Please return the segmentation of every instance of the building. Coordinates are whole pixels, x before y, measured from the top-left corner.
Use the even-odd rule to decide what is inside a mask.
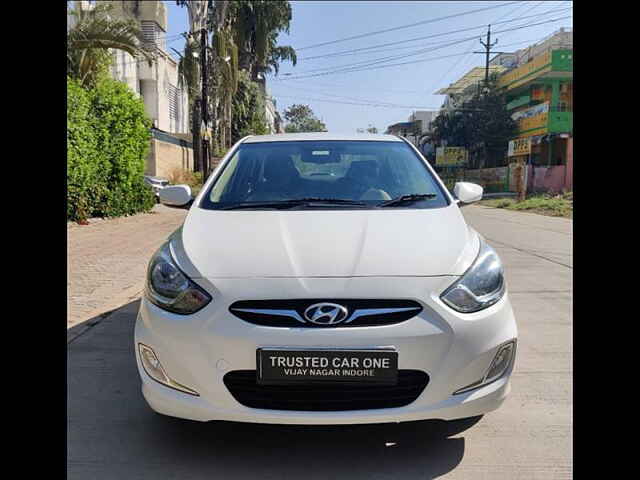
[[[444,102],[441,108],[441,112],[449,113],[457,109],[462,107],[464,103],[468,102],[478,91],[485,79],[485,67],[474,67],[459,79],[448,86],[435,92],[436,95],[446,95]],[[489,65],[489,75],[500,74],[507,69],[504,65]]]
[[[137,61],[124,51],[114,50],[114,61],[112,65],[112,76],[128,84],[131,89],[142,96],[148,114],[157,129],[171,133],[189,133],[188,108],[188,100],[186,90],[179,87],[178,74],[178,62],[168,53],[166,41],[167,19],[167,10],[163,1],[146,1],[112,1],[114,15],[130,16],[136,19],[140,24],[146,46],[154,50],[157,58],[151,66],[144,60]]]
[[[276,101],[271,96],[267,95],[265,97],[265,117],[269,134],[284,133],[284,129],[282,119],[279,113],[276,108]]]
[[[385,133],[389,134],[402,136],[406,138],[419,148],[424,142],[431,130],[431,124],[439,112],[433,111],[414,111],[409,117],[407,122],[402,122],[394,124],[388,126]]]
[[[496,55],[489,63],[491,65],[500,65],[505,66],[510,69],[521,65],[528,62],[535,57],[552,50],[561,49],[573,50],[573,44],[572,29],[564,27],[549,35],[544,39],[534,44],[511,53],[504,53]]]
[[[527,53],[525,61],[501,75],[498,81],[498,86],[504,89],[507,99],[507,107],[518,124],[518,133],[514,138],[522,148],[519,152],[511,150],[512,156],[520,156],[533,166],[532,174],[536,175],[536,167],[563,167],[543,172],[547,179],[544,186],[531,179],[533,189],[559,190],[572,188],[573,153],[573,49],[560,47],[570,42],[571,31],[562,29],[541,43],[528,48],[526,52],[539,52],[534,57]]]
[[[150,154],[147,160],[147,174],[167,177],[176,169],[193,170],[193,156],[189,142],[185,141],[182,134],[190,133],[188,99],[186,88],[180,88],[178,78],[178,63],[167,51],[166,33],[167,29],[167,10],[164,1],[148,0],[128,0],[106,1],[102,3],[109,3],[112,7],[110,15],[114,16],[134,18],[140,25],[146,47],[152,49],[156,55],[155,61],[150,65],[144,60],[137,60],[122,50],[113,50],[113,60],[111,68],[112,77],[127,84],[131,90],[141,97],[144,103],[146,112],[152,121],[153,129],[153,137]],[[85,10],[94,8],[95,2],[83,1],[76,1],[76,5]],[[68,29],[73,25],[74,19],[71,15],[68,19]],[[168,142],[169,138],[174,138],[176,142]]]

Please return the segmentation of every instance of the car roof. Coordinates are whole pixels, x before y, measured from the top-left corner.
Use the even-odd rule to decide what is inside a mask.
[[[243,143],[277,142],[300,141],[371,141],[402,142],[402,139],[394,135],[374,134],[337,134],[325,132],[314,132],[310,133],[290,133],[267,135],[250,136],[243,141]]]

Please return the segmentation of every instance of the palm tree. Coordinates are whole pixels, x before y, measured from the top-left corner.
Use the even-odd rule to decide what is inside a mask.
[[[220,147],[225,148],[230,147],[231,136],[232,102],[238,88],[238,48],[233,42],[233,38],[228,27],[224,27],[214,32],[212,61],[210,62],[212,83],[211,96],[215,121],[214,126],[220,137]]]
[[[273,71],[277,74],[280,61],[289,60],[295,65],[297,61],[295,50],[289,46],[277,46],[277,37],[280,31],[289,32],[289,27],[292,16],[291,6],[288,0],[234,0],[233,5],[234,29],[235,43],[239,49],[239,62],[240,68],[249,72],[253,81],[259,79],[258,74]]]
[[[111,49],[123,50],[135,58],[143,58],[151,65],[155,57],[154,51],[146,48],[142,40],[142,33],[136,21],[131,18],[113,18],[108,15],[113,6],[107,4],[97,4],[93,9],[83,10],[76,2],[76,8],[69,12],[75,17],[76,21],[73,27],[69,29],[67,36],[67,63],[68,75],[79,80],[81,84],[86,87],[94,85],[100,75],[105,72],[111,62]]]

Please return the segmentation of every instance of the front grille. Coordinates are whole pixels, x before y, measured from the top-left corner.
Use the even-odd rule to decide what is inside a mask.
[[[238,318],[253,324],[272,327],[335,328],[392,325],[405,321],[419,314],[423,309],[419,303],[413,300],[347,299],[288,299],[284,300],[248,300],[238,301],[229,306],[229,311]],[[336,324],[326,325],[321,325],[309,322],[303,314],[308,307],[319,303],[333,303],[346,307],[348,314],[344,321]]]
[[[302,383],[298,385],[258,385],[255,370],[239,370],[227,373],[223,380],[231,395],[244,406],[252,408],[297,411],[340,411],[390,408],[406,406],[416,400],[428,384],[429,377],[425,372],[417,370],[398,370],[398,381],[396,385],[339,384],[335,383]]]

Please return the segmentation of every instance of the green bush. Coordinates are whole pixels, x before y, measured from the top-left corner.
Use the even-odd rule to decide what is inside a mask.
[[[150,139],[150,122],[145,113],[143,102],[123,83],[110,79],[102,79],[92,90],[84,90],[75,80],[67,79],[67,210],[68,220],[81,221],[91,216],[112,217],[132,214],[150,210],[155,203],[153,192],[143,181],[143,177]]]

